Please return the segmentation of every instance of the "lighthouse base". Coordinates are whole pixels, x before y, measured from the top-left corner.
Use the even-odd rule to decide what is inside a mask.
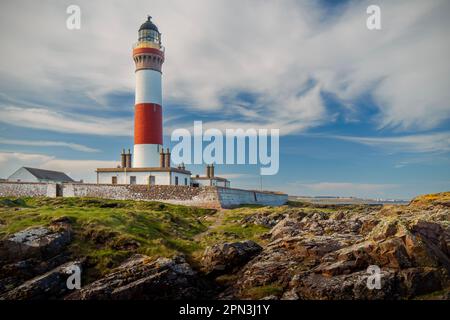
[[[157,144],[134,144],[134,151],[132,165],[133,169],[134,168],[160,167],[160,151],[162,150],[162,146]]]

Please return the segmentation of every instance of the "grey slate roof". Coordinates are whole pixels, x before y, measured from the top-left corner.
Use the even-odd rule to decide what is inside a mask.
[[[24,168],[37,178],[39,179],[46,180],[64,182],[74,182],[74,180],[64,173],[62,172],[47,170],[35,168],[25,167]]]

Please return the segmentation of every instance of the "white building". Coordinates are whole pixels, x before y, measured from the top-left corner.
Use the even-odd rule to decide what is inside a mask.
[[[97,168],[97,183],[102,184],[134,184],[157,185],[180,185],[191,186],[191,172],[184,169],[169,167],[129,168],[124,167],[122,168]]]
[[[198,186],[196,187],[205,186],[216,186],[229,188],[230,186],[230,181],[225,178],[221,177],[215,176],[214,169],[214,165],[207,165],[206,171],[206,175],[205,176],[201,176],[197,175],[196,176],[191,178],[191,182],[192,186]]]
[[[73,182],[75,181],[66,174],[62,172],[26,167],[21,167],[16,171],[8,177],[7,181],[16,182],[47,182],[56,183],[69,182]]]

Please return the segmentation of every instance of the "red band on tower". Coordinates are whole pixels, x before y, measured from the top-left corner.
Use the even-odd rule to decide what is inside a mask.
[[[162,135],[162,109],[160,105],[151,103],[141,103],[135,105],[135,117],[134,140],[134,144],[162,144],[163,140]]]
[[[145,48],[137,48],[133,49],[133,56],[140,54],[153,54],[158,55],[162,58],[164,58],[164,52],[161,51],[161,50],[153,48],[147,48],[143,47]]]

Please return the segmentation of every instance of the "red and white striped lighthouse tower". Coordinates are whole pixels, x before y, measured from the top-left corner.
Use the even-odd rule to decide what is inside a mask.
[[[135,91],[135,112],[134,135],[134,144],[133,167],[137,168],[152,167],[159,167],[160,152],[162,147],[163,139],[162,114],[162,98],[161,71],[164,60],[164,48],[161,44],[161,34],[156,25],[152,24],[150,15],[146,21],[141,26],[138,33],[138,41],[133,47],[133,58],[136,66],[135,71],[136,86]]]

